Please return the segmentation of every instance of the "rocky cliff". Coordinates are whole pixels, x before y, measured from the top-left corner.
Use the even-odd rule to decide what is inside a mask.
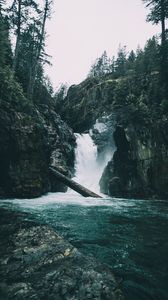
[[[63,100],[56,101],[56,108],[59,112],[63,119],[67,121],[68,124],[73,128],[75,132],[83,132],[91,127],[99,116],[102,116],[103,112],[108,110],[107,103],[106,99],[110,97],[108,95],[110,92],[109,88],[109,83],[105,81],[100,82],[99,80],[91,78],[85,80],[85,81],[78,85],[72,85],[69,89],[66,98]]]
[[[133,122],[129,119],[123,122],[121,110],[120,112],[120,122],[117,124],[113,133],[115,143],[117,148],[113,156],[113,158],[108,164],[103,174],[100,182],[101,190],[110,195],[120,197],[148,198],[155,197],[165,199],[167,199],[168,195],[168,140],[167,136],[168,128],[168,124],[167,120],[156,120],[156,122],[144,120],[143,124]]]
[[[61,120],[60,116],[56,113],[51,105],[44,104],[37,107],[31,103],[28,103],[23,96],[18,93],[16,85],[16,95],[11,96],[11,92],[7,91],[10,96],[6,99],[4,99],[4,93],[0,100],[0,197],[21,197],[19,198],[27,197],[27,198],[40,196],[40,195],[50,191],[65,191],[67,188],[55,180],[49,172],[49,165],[56,166],[66,173],[73,171],[75,138],[71,129]]]
[[[128,76],[125,78],[112,79],[109,75],[102,78],[89,78],[80,84],[70,87],[67,96],[64,100],[64,105],[60,106],[60,101],[56,105],[63,118],[77,131],[82,132],[91,128],[98,118],[108,126],[109,119],[113,125],[108,132],[108,137],[100,141],[101,137],[94,132],[94,138],[99,147],[103,150],[105,148],[110,136],[114,138],[116,149],[113,158],[109,163],[103,174],[100,184],[102,192],[112,196],[123,197],[145,197],[147,198],[152,197],[167,198],[168,196],[168,132],[168,112],[162,110],[157,103],[154,105],[150,102],[154,91],[156,95],[157,83],[157,78],[148,78],[148,83],[141,82]],[[150,97],[146,94],[150,92]]]

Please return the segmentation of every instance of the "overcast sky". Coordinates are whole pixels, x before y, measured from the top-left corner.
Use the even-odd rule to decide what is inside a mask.
[[[147,10],[141,0],[54,0],[53,12],[51,18],[47,25],[47,31],[48,35],[47,42],[47,53],[52,56],[52,67],[45,68],[55,88],[61,83],[76,84],[82,81],[87,76],[90,66],[98,56],[99,57],[105,49],[110,57],[116,55],[119,45],[124,46],[126,45],[128,50],[135,50],[139,44],[142,48],[147,39],[158,33],[160,29],[159,26],[155,26],[150,23],[146,23]]]

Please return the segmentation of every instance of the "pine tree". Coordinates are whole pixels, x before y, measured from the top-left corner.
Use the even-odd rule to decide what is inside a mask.
[[[127,54],[126,51],[126,47],[124,46],[125,47],[120,48],[122,47],[119,47],[118,52],[118,56],[116,60],[116,72],[118,76],[122,76],[125,75],[126,71],[126,65],[127,57],[126,59]]]
[[[33,97],[33,93],[35,81],[40,60],[46,61],[47,60],[43,59],[45,54],[44,50],[45,32],[45,27],[47,18],[49,18],[50,14],[51,7],[52,1],[46,0],[45,1],[44,10],[42,11],[41,16],[42,21],[41,22],[39,33],[39,37],[37,41],[37,45],[33,61],[31,67],[30,73],[29,82],[27,93],[29,98],[31,98]]]
[[[147,17],[147,21],[150,21],[155,24],[161,23],[161,49],[160,53],[161,59],[161,79],[165,84],[168,79],[168,70],[167,72],[168,66],[168,42],[166,36],[166,20],[168,17],[168,0],[143,0],[144,3],[146,3],[146,7],[148,7],[150,8],[150,12]]]
[[[100,56],[102,57],[97,58],[94,64],[92,65],[88,76],[91,77],[102,77],[102,76],[111,72],[111,60],[108,58],[107,53],[105,50],[102,55]]]
[[[147,17],[147,21],[150,21],[154,23],[155,24],[161,23],[161,37],[162,45],[165,41],[166,39],[166,27],[165,23],[167,18],[168,18],[168,0],[143,0],[144,3],[146,3],[146,7],[149,7],[151,10]]]
[[[3,16],[2,11],[2,1],[0,7],[1,7],[0,14],[0,67],[7,65],[10,65],[12,62],[12,54],[11,47],[9,39],[9,28],[7,19]]]
[[[11,26],[14,30],[14,33],[16,37],[16,42],[14,51],[13,68],[15,74],[21,83],[25,92],[30,100],[33,98],[33,94],[35,82],[37,78],[37,73],[43,76],[42,67],[43,63],[48,61],[48,57],[44,51],[45,41],[45,29],[46,21],[50,14],[51,1],[47,0],[44,0],[44,8],[41,8],[38,3],[34,0],[14,0],[12,5],[9,10],[9,15]]]

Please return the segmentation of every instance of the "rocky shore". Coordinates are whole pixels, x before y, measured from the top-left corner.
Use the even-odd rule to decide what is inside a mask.
[[[39,224],[32,220],[28,214],[11,211],[1,208],[0,213],[1,217],[0,222],[0,276],[1,280],[0,285],[0,300],[41,300],[45,299],[50,300],[85,300],[89,299],[102,300],[120,300],[124,299],[118,284],[115,279],[111,269],[104,265],[100,264],[91,257],[86,257],[70,244],[57,235],[55,231],[44,224]]]

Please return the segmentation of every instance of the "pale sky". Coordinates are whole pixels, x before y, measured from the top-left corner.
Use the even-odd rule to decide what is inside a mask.
[[[76,84],[85,79],[89,71],[91,65],[98,56],[99,58],[105,49],[110,57],[116,55],[119,45],[126,46],[128,51],[136,49],[139,44],[143,48],[147,39],[160,32],[160,25],[156,26],[146,22],[147,10],[141,0],[54,0],[53,14],[47,24],[47,31],[48,35],[46,52],[51,55],[52,67],[46,67],[46,71],[50,78],[54,88],[58,87],[60,83]]]

